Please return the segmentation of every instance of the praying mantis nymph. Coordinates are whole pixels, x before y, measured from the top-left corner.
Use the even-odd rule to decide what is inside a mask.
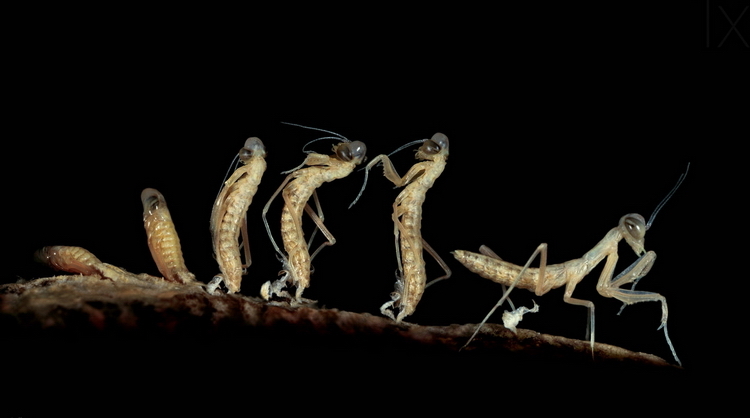
[[[208,285],[207,291],[212,294],[223,280],[230,294],[240,291],[242,276],[251,264],[251,257],[249,245],[247,222],[247,212],[257,191],[266,167],[266,150],[262,141],[255,136],[247,139],[243,147],[238,154],[239,159],[242,164],[225,182],[213,205],[210,224],[214,254],[219,266],[221,273],[215,276]],[[240,247],[244,250],[245,262],[241,260]],[[242,243],[238,242],[242,233]]]
[[[261,288],[261,295],[266,301],[275,296],[289,298],[292,305],[297,305],[312,302],[301,297],[304,290],[310,285],[311,261],[324,246],[334,245],[337,241],[323,223],[323,215],[316,191],[322,184],[346,177],[366,158],[366,145],[359,141],[352,142],[345,138],[337,135],[341,142],[334,146],[332,155],[308,153],[302,165],[283,173],[288,175],[264,207],[262,215],[269,237],[283,265],[282,277],[273,282],[265,282]],[[270,206],[280,192],[284,203],[281,215],[281,236],[285,252],[280,249],[273,237],[266,216]],[[313,239],[306,243],[302,226],[303,211],[307,213],[316,225],[315,233],[319,229],[327,239],[311,254],[309,250]],[[290,285],[296,287],[294,297],[282,289]],[[314,211],[308,202],[313,196],[318,212]]]
[[[468,346],[491,315],[505,301],[512,290],[516,287],[534,291],[537,296],[543,295],[552,289],[565,286],[564,301],[568,303],[587,307],[589,314],[587,336],[590,340],[592,355],[594,351],[594,302],[571,297],[577,284],[602,261],[607,259],[596,287],[598,293],[605,297],[615,298],[627,304],[648,301],[657,301],[662,303],[661,324],[658,329],[664,329],[665,338],[676,361],[681,365],[668,334],[667,327],[668,310],[666,298],[658,293],[634,290],[637,282],[649,272],[656,258],[655,252],[645,250],[645,234],[652,224],[656,215],[677,189],[687,175],[688,168],[680,177],[677,183],[664,199],[657,206],[648,222],[639,214],[632,213],[622,216],[617,227],[611,229],[600,242],[580,258],[557,264],[547,265],[547,243],[540,244],[524,266],[519,266],[503,260],[487,247],[481,245],[479,254],[458,249],[452,253],[457,260],[471,271],[498,283],[509,286],[499,301],[490,311],[467,342],[462,348]],[[627,242],[639,258],[621,273],[612,279],[618,257],[617,251],[618,243],[623,239]],[[541,255],[540,268],[529,267],[537,255]],[[632,282],[632,289],[623,289],[619,287]]]
[[[394,223],[394,230],[396,253],[399,271],[394,291],[391,295],[391,300],[383,304],[380,309],[382,314],[398,322],[414,312],[426,288],[435,283],[451,276],[451,270],[433,248],[422,238],[421,231],[422,207],[427,192],[444,170],[449,152],[449,140],[443,133],[436,133],[429,139],[417,141],[402,146],[399,150],[417,143],[422,144],[416,153],[416,159],[423,160],[413,165],[403,177],[399,176],[387,155],[378,155],[366,167],[367,171],[379,163],[383,164],[385,177],[397,187],[405,187],[394,201],[392,219]],[[423,249],[430,253],[444,270],[445,274],[427,283]]]

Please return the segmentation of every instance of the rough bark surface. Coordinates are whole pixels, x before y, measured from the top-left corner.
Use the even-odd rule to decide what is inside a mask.
[[[368,314],[310,307],[292,308],[237,294],[208,295],[200,283],[182,285],[143,275],[140,280],[124,283],[92,276],[65,275],[0,286],[0,311],[5,335],[46,337],[51,336],[96,336],[223,339],[230,338],[253,338],[252,350],[277,349],[288,344],[303,344],[310,349],[334,350],[355,349],[393,353],[404,352],[458,356],[487,355],[521,361],[540,360],[551,361],[558,360],[586,367],[595,364],[601,367],[620,367],[675,368],[661,358],[648,354],[632,352],[615,346],[597,343],[593,361],[588,342],[519,329],[515,334],[498,324],[486,324],[472,343],[464,350],[458,351],[475,330],[476,324],[440,326],[423,326],[406,322],[398,324],[387,318]]]
[[[319,405],[327,411],[341,407],[340,399],[360,399],[390,410],[390,399],[421,390],[409,408],[442,411],[447,400],[472,410],[487,399],[548,400],[550,396],[590,399],[599,390],[604,397],[625,390],[660,399],[664,388],[684,384],[685,371],[653,355],[638,353],[597,342],[594,360],[587,342],[518,329],[517,335],[497,324],[487,324],[467,348],[459,351],[477,325],[421,326],[369,314],[317,308],[274,305],[256,298],[226,294],[208,295],[201,284],[182,285],[145,275],[126,283],[90,276],[67,275],[0,286],[0,325],[3,338],[3,373],[12,384],[6,396],[23,411],[58,410],[58,405],[78,406],[70,400],[110,400],[112,404],[140,408],[144,399],[163,398],[171,412],[181,409],[194,414],[193,406],[230,403],[234,406],[275,403],[288,399],[296,405]]]

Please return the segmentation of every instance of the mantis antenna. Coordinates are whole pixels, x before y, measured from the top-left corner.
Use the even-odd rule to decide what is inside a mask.
[[[685,173],[682,173],[678,180],[677,184],[673,188],[667,195],[657,206],[653,212],[649,220],[646,225],[646,229],[648,230],[653,222],[657,214],[676,191],[680,186],[686,177],[690,166],[689,161]]]
[[[306,150],[307,146],[314,142],[321,140],[328,139],[334,139],[339,141],[348,142],[352,142],[349,139],[335,132],[317,128],[291,123],[285,122],[281,122],[282,124],[299,127],[305,129],[313,130],[332,134],[332,136],[321,137],[310,141],[303,146],[302,151],[307,154],[314,152],[315,151]],[[306,164],[303,162],[302,164],[292,169],[284,171],[280,174],[288,174],[297,170],[303,167]]]
[[[226,182],[229,178],[232,172],[236,171],[236,170],[239,164],[239,153],[237,153],[230,164],[228,169],[223,179],[220,187],[216,197],[218,198]]]
[[[309,142],[303,146],[303,152],[309,153],[313,151],[305,151],[305,148],[311,143],[319,140],[326,139],[331,139],[342,140],[345,142],[351,142],[349,139],[335,132],[317,128],[291,123],[285,122],[281,122],[282,124],[299,127],[301,128],[318,131],[328,133],[335,136],[329,137],[324,137],[318,138]]]

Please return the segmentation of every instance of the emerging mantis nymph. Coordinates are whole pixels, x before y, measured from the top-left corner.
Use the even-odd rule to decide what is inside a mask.
[[[210,224],[214,253],[220,269],[221,274],[216,275],[207,287],[208,292],[212,294],[222,281],[226,284],[229,294],[239,292],[243,275],[251,264],[251,259],[247,226],[247,211],[257,190],[266,167],[266,150],[262,141],[255,136],[247,139],[238,155],[242,164],[224,184],[214,203],[211,216]],[[240,248],[244,248],[245,263],[241,261]],[[242,244],[239,243],[240,231],[242,235]]]
[[[323,223],[323,214],[315,191],[324,183],[343,178],[349,175],[366,157],[366,145],[359,141],[351,142],[345,138],[337,136],[341,142],[333,147],[333,155],[309,153],[302,164],[296,168],[283,173],[288,175],[264,207],[262,214],[263,220],[270,239],[283,265],[282,277],[272,283],[268,280],[261,288],[261,295],[266,301],[275,296],[291,299],[291,305],[297,305],[312,302],[301,297],[304,290],[310,285],[311,261],[324,246],[334,245],[337,241]],[[280,192],[285,203],[281,214],[281,235],[285,252],[282,252],[273,237],[266,216],[270,206]],[[310,255],[309,249],[312,242],[306,243],[302,226],[303,210],[310,216],[317,228],[313,234],[319,229],[327,240]],[[290,285],[296,287],[294,297],[282,289]],[[317,209],[317,215],[308,202],[313,196]]]
[[[187,269],[184,261],[179,238],[176,231],[164,197],[157,189],[147,188],[142,191],[141,198],[144,210],[144,226],[147,233],[148,245],[153,258],[163,276],[167,280],[187,284],[196,280],[194,274]]]
[[[416,143],[422,144],[416,153],[416,158],[423,161],[414,164],[403,177],[399,176],[387,155],[378,155],[366,167],[367,172],[378,163],[383,163],[385,177],[397,187],[406,187],[397,197],[393,205],[393,215],[396,254],[399,271],[394,291],[391,295],[392,300],[383,304],[380,309],[381,313],[398,322],[415,311],[425,289],[436,282],[451,277],[451,271],[446,264],[421,236],[422,205],[425,200],[427,192],[444,170],[449,152],[449,140],[443,133],[436,133],[429,139],[414,142],[404,145],[401,149]],[[444,270],[446,274],[427,283],[423,248],[431,254]]]
[[[81,247],[73,246],[49,246],[38,250],[35,254],[35,258],[42,263],[46,264],[54,269],[89,276],[97,276],[119,282],[126,282],[136,280],[140,280],[138,276],[123,269],[100,261],[97,257],[87,250]]]
[[[572,294],[577,284],[594,268],[606,258],[606,262],[596,287],[598,293],[605,297],[615,298],[627,304],[648,301],[659,301],[662,305],[661,324],[658,329],[664,329],[665,338],[677,363],[681,364],[667,332],[667,323],[668,311],[666,298],[658,293],[634,290],[637,282],[649,272],[657,255],[652,251],[645,251],[645,234],[652,224],[655,216],[680,185],[687,174],[687,170],[681,176],[675,186],[656,208],[648,222],[639,214],[627,214],[621,218],[618,225],[607,233],[604,238],[582,257],[559,264],[547,265],[547,243],[540,244],[525,265],[520,266],[504,261],[486,246],[480,246],[480,254],[457,249],[452,253],[456,259],[471,271],[498,283],[510,286],[480,324],[472,336],[462,348],[469,344],[496,309],[501,306],[515,287],[532,290],[538,297],[555,288],[565,285],[564,302],[587,307],[589,314],[589,320],[587,324],[587,336],[590,340],[592,355],[594,351],[594,304],[590,301],[573,298]],[[612,278],[618,258],[617,250],[618,244],[624,238],[639,258],[616,277]],[[540,268],[529,268],[530,263],[541,253]],[[632,282],[632,288],[628,290],[619,287]]]

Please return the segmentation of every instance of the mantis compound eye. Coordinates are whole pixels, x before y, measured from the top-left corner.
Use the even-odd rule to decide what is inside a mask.
[[[620,219],[619,227],[622,235],[625,240],[630,246],[636,254],[640,255],[645,252],[645,235],[647,228],[644,218],[638,214],[627,214]]]
[[[646,226],[645,219],[641,215],[637,214],[629,214],[624,216],[621,219],[620,223],[631,236],[635,239],[640,240],[644,238],[646,230]]]
[[[263,153],[260,155],[265,155],[265,146],[259,138],[255,137],[247,138],[243,148],[239,152],[239,157],[241,161],[245,162],[251,158],[254,155],[258,153]]]
[[[346,162],[353,161],[357,164],[361,163],[365,156],[366,152],[366,148],[365,144],[360,141],[355,141],[350,143],[343,143],[339,145],[336,149],[336,154],[339,159]]]
[[[421,151],[429,155],[439,154],[444,149],[447,153],[449,146],[449,142],[447,136],[441,133],[435,133],[431,139],[425,141],[421,148]]]

